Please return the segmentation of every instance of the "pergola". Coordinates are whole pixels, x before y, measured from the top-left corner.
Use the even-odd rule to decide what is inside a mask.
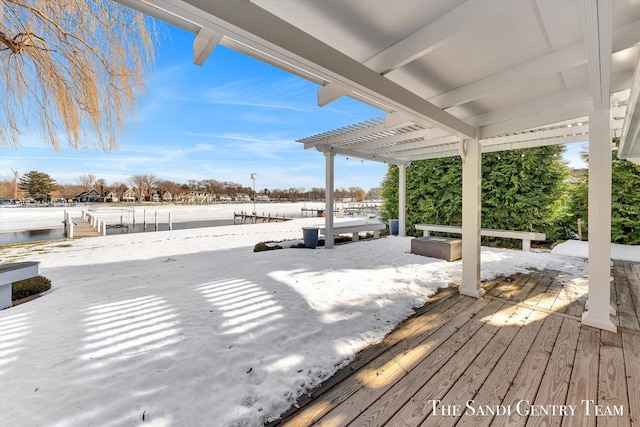
[[[640,163],[640,2],[633,0],[350,0],[335,1],[295,0],[116,0],[194,34],[194,62],[201,66],[219,43],[319,84],[318,103],[321,107],[343,96],[355,98],[389,113],[383,117],[299,140],[308,148],[316,148],[326,156],[327,211],[332,213],[334,158],[336,154],[399,165],[400,171],[400,230],[404,231],[404,169],[411,161],[446,156],[461,156],[463,161],[463,277],[459,292],[480,298],[480,177],[481,153],[485,152],[589,140],[589,199],[598,203],[589,203],[589,304],[582,323],[615,332],[609,311],[610,278],[611,162],[612,137],[620,137],[619,157]],[[326,215],[327,242],[332,241],[333,217]]]

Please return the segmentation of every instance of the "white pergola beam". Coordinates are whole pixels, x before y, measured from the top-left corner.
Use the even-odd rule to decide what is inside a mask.
[[[540,57],[494,74],[429,99],[431,103],[443,109],[462,104],[475,100],[509,86],[513,86],[534,79],[554,74],[579,65],[587,63],[588,59],[585,55],[586,47],[585,42],[579,42]],[[640,21],[635,21],[617,29],[613,35],[613,53],[632,47],[640,37]]]
[[[610,105],[610,91],[611,63],[613,32],[613,2],[609,0],[581,0],[580,4],[583,22],[590,80],[595,110],[608,109]]]
[[[408,116],[400,112],[395,111],[388,114],[384,116],[384,123],[387,129],[393,129],[402,128],[414,124],[413,120]]]
[[[365,153],[351,150],[347,149],[326,147],[317,147],[318,151],[325,153],[329,153],[338,154],[350,158],[380,162],[390,164],[394,164],[398,165],[407,164],[411,162],[404,160],[377,154],[373,153]]]
[[[524,129],[530,129],[565,120],[568,120],[586,116],[593,110],[593,105],[591,99],[589,99],[580,103],[564,107],[542,111],[537,113],[507,121],[485,126],[480,128],[480,139],[486,139],[515,132]]]
[[[475,100],[509,86],[517,85],[530,80],[557,73],[563,70],[585,63],[586,59],[584,53],[584,43],[578,43],[513,67],[493,74],[489,76],[431,98],[428,100],[441,108],[445,109]]]
[[[409,90],[377,73],[364,65],[247,0],[238,0],[231,2],[214,2],[202,0],[171,1],[165,0],[153,0],[176,14],[225,34],[226,38],[242,41],[289,64],[293,63],[313,74],[370,99],[375,102],[388,106],[388,111],[393,110],[405,113],[420,123],[427,123],[444,128],[457,135],[474,138],[477,134],[477,129],[454,116],[442,110]]]
[[[520,117],[525,117],[547,109],[554,109],[586,101],[591,97],[590,85],[586,84],[578,87],[553,93],[548,95],[525,101],[521,103],[497,110],[492,111],[466,119],[466,121],[476,126],[480,127],[516,119]]]
[[[349,149],[358,150],[366,150],[383,145],[393,145],[405,141],[419,139],[423,141],[427,130],[418,130],[410,132],[400,133],[384,137],[380,137],[373,140],[351,144],[348,145]]]
[[[628,159],[636,146],[640,144],[640,58],[639,54],[631,87],[623,124],[619,153],[618,154],[621,159]]]
[[[383,75],[403,66],[432,51],[448,38],[508,7],[511,3],[498,0],[486,0],[481,2],[475,1],[468,1],[424,27],[420,29],[364,62],[367,67]]]
[[[194,60],[194,65],[202,66],[218,44],[223,39],[223,35],[203,26],[198,32],[196,37],[193,42]]]
[[[349,93],[349,91],[342,87],[334,83],[329,83],[320,88],[317,92],[317,102],[318,106],[322,107],[332,102]]]

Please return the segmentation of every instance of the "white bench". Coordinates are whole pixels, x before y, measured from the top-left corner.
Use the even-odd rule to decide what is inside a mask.
[[[359,232],[373,232],[373,237],[378,238],[380,234],[380,231],[386,229],[386,224],[379,222],[364,222],[357,221],[353,222],[342,222],[334,224],[333,231],[335,235],[352,233],[352,241],[359,241]],[[321,227],[319,231],[321,235],[325,235],[325,228]]]
[[[507,230],[485,229],[481,229],[480,232],[481,236],[487,236],[503,238],[517,239],[522,240],[522,250],[529,253],[531,246],[531,241],[545,240],[547,236],[543,233],[513,231]],[[426,238],[430,232],[440,232],[456,234],[462,234],[462,227],[454,226],[437,225],[429,224],[415,224],[415,229],[423,231]]]
[[[40,262],[17,262],[19,263],[0,264],[0,310],[11,306],[12,298],[12,283],[37,276],[39,273]]]

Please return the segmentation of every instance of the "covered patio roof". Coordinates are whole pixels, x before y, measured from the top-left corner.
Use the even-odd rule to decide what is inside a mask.
[[[337,2],[266,0],[211,1],[206,0],[117,0],[195,34],[194,63],[202,64],[218,44],[242,52],[319,84],[318,103],[323,106],[342,96],[351,96],[397,116],[394,126],[411,123],[429,131],[431,139],[452,136],[486,140],[569,120],[579,122],[592,111],[611,105],[611,93],[627,90],[629,107],[620,118],[620,156],[640,163],[640,66],[640,4],[634,0],[599,1],[595,0],[556,1],[552,0],[416,0],[352,0]]]
[[[589,204],[589,308],[583,317],[583,323],[609,330],[617,329],[609,317],[611,192],[611,137],[620,136],[619,157],[640,163],[640,6],[639,0],[355,0],[333,1],[301,0],[115,0],[194,34],[194,63],[202,66],[218,44],[242,52],[321,85],[316,96],[321,107],[345,95],[377,107],[388,114],[384,117],[300,140],[309,148],[314,147],[325,153],[326,167],[327,213],[333,210],[333,174],[335,154],[387,162],[400,165],[400,227],[403,231],[405,165],[413,160],[460,155],[463,161],[463,189],[462,242],[463,276],[459,292],[480,298],[480,174],[481,152],[589,140],[589,198],[599,202]],[[333,215],[326,215],[326,248],[332,248]]]

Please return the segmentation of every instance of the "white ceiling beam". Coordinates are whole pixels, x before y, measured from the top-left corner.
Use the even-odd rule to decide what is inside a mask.
[[[583,124],[567,125],[563,125],[559,127],[551,128],[547,129],[533,130],[529,132],[523,132],[515,134],[481,140],[481,145],[486,146],[512,144],[516,144],[532,140],[533,139],[539,140],[546,139],[555,139],[559,138],[572,137],[580,134],[583,140],[586,138],[583,134],[588,134],[589,130],[588,123],[581,123]]]
[[[608,109],[610,105],[610,87],[612,44],[613,22],[613,2],[609,0],[581,0],[580,5],[584,29],[590,79],[595,110]]]
[[[586,62],[583,43],[578,43],[559,50],[493,74],[489,76],[431,98],[428,100],[443,109],[466,103],[477,99],[506,87],[519,84],[568,69]]]
[[[317,91],[317,106],[322,107],[332,102],[349,93],[349,91],[341,87],[334,83],[328,83]]]
[[[512,120],[518,117],[527,116],[548,109],[559,108],[563,106],[579,103],[591,98],[591,92],[590,83],[586,84],[570,89],[553,93],[504,108],[464,119],[469,124],[480,127],[505,121]],[[632,78],[633,72],[627,72],[616,75],[612,77],[612,87],[614,92],[628,86],[628,82]]]
[[[364,62],[367,67],[383,75],[403,66],[411,62],[435,49],[448,38],[476,24],[513,4],[502,0],[486,0],[481,2],[475,1],[468,1],[446,14],[391,46]]]
[[[576,104],[559,108],[551,109],[527,116],[515,118],[515,119],[486,126],[480,128],[480,139],[485,139],[515,132],[524,129],[529,129],[547,125],[551,123],[582,117],[588,115],[593,109],[593,104],[591,99]]]
[[[239,40],[269,53],[287,63],[292,63],[312,73],[390,107],[391,110],[400,111],[414,118],[418,122],[446,128],[456,135],[475,138],[478,130],[454,116],[444,111],[407,89],[384,77],[362,64],[247,0],[237,0],[232,2],[199,0],[172,1],[164,0],[152,0],[173,11],[178,15],[201,21],[200,24],[221,32],[228,38]]]
[[[334,83],[328,83],[317,91],[317,106],[322,107],[332,102],[349,93],[350,91]]]
[[[428,146],[437,145],[437,139],[431,139],[429,140],[422,139],[413,141],[407,140],[410,142],[400,141],[394,145],[390,146],[377,148],[375,151],[380,154],[383,155],[397,156],[402,157],[402,153],[410,152],[427,147]]]
[[[629,159],[637,149],[640,155],[640,56],[639,54],[631,87],[625,115],[622,127],[622,134],[620,142],[619,157],[623,159]]]
[[[193,42],[194,60],[194,65],[202,66],[218,44],[223,39],[223,35],[203,26],[198,32],[196,37]]]
[[[577,135],[568,135],[560,137],[548,138],[531,139],[519,142],[515,142],[491,145],[483,145],[480,152],[484,153],[513,150],[554,145],[559,145],[574,142],[588,141],[588,135],[575,134]]]
[[[394,111],[384,116],[384,122],[387,129],[395,129],[405,127],[414,124],[413,120],[408,116],[400,112]]]
[[[319,150],[317,151],[326,152],[331,152],[347,157],[373,161],[390,164],[401,165],[406,165],[411,162],[400,159],[377,155],[372,153],[372,154],[353,151],[348,149],[334,148],[326,146],[315,147]]]
[[[480,127],[511,120],[521,117],[530,115],[547,109],[560,107],[586,101],[591,97],[590,85],[586,84],[585,85],[540,97],[507,107],[502,109],[490,111],[486,113],[466,119],[467,122]]]
[[[477,99],[502,89],[520,84],[538,78],[554,74],[579,65],[587,63],[588,59],[585,55],[586,47],[584,41],[574,44],[489,76],[431,98],[428,101],[443,109],[466,103]],[[614,41],[613,50],[616,52],[627,49],[635,45],[640,37],[640,21],[635,21],[615,30],[613,41]]]
[[[139,0],[114,0],[123,5],[165,22],[176,27],[184,30],[193,34],[197,34],[198,30],[202,27],[194,22],[184,18],[156,5]]]

